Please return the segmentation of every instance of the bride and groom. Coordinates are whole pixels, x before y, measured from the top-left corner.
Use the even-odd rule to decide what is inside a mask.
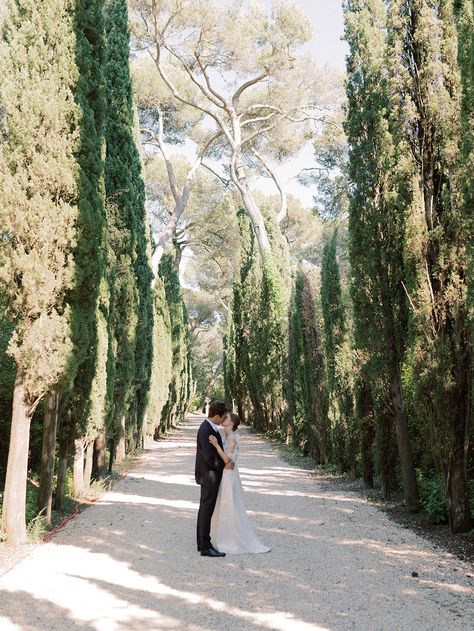
[[[200,502],[197,523],[197,548],[202,556],[223,557],[227,553],[233,554],[248,553],[260,553],[270,551],[258,539],[253,530],[244,508],[243,492],[237,465],[237,461],[240,447],[238,435],[235,433],[240,422],[239,417],[235,414],[228,412],[225,404],[221,402],[212,402],[209,407],[208,417],[203,422],[198,431],[195,470],[196,483],[201,486]],[[218,428],[223,427],[225,434],[225,445]],[[211,535],[216,546],[211,544]]]

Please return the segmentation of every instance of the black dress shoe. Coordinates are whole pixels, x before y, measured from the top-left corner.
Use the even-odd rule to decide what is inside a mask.
[[[217,551],[217,550],[213,548],[208,548],[210,549],[202,550],[200,551],[201,556],[216,557],[226,557],[225,553]]]

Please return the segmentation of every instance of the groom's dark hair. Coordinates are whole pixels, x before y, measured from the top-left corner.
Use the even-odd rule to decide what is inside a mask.
[[[227,411],[227,407],[225,403],[218,401],[214,401],[210,403],[208,415],[211,418],[215,416],[217,416],[222,417]]]

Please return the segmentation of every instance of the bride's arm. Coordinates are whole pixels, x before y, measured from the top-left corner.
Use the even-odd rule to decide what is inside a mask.
[[[232,461],[232,460],[231,456],[232,450],[230,454],[225,453],[221,447],[220,446],[216,437],[212,435],[209,438],[209,442],[214,446],[218,453],[220,457],[226,465],[230,462]]]

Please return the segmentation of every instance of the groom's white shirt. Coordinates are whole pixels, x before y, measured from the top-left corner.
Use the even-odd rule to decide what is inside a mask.
[[[224,433],[222,431],[220,427],[213,423],[210,419],[206,419],[214,430],[215,431],[219,433],[223,442],[223,446],[224,452],[226,449],[226,437]]]

